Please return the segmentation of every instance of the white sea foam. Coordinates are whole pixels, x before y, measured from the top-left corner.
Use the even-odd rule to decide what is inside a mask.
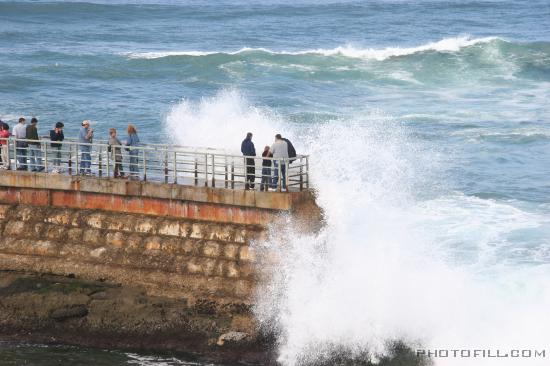
[[[176,144],[205,146],[240,153],[240,145],[247,132],[253,132],[257,150],[267,144],[272,144],[275,133],[289,134],[282,131],[282,123],[276,116],[268,111],[251,106],[242,95],[235,91],[224,91],[211,98],[204,98],[198,101],[183,100],[172,108],[166,119],[167,128],[171,131],[171,136]]]
[[[434,51],[437,52],[457,52],[462,48],[490,42],[499,38],[495,37],[472,38],[468,36],[446,38],[436,42],[432,42],[416,47],[389,47],[380,49],[372,48],[360,48],[350,45],[342,46],[330,49],[312,49],[300,51],[276,51],[264,48],[250,48],[246,47],[235,51],[170,51],[125,53],[126,57],[140,59],[153,59],[174,56],[192,56],[197,57],[218,54],[236,55],[254,52],[266,53],[276,55],[311,55],[334,56],[341,56],[353,58],[382,61],[392,57],[404,56],[422,52]]]
[[[263,325],[279,332],[280,364],[292,366],[324,357],[331,346],[340,346],[352,352],[366,349],[384,354],[387,350],[385,341],[398,338],[429,349],[545,349],[550,338],[550,321],[547,316],[550,300],[549,265],[530,266],[523,264],[522,258],[500,258],[500,248],[513,247],[510,237],[519,231],[550,225],[548,218],[514,207],[510,203],[467,197],[438,187],[438,153],[410,138],[404,127],[389,117],[379,113],[359,116],[353,121],[336,121],[290,132],[290,125],[267,109],[255,108],[237,92],[230,91],[196,102],[184,101],[174,107],[167,120],[168,127],[182,144],[196,138],[200,143],[233,150],[249,130],[255,133],[255,141],[270,140],[275,131],[292,136],[300,152],[311,153],[311,175],[318,195],[317,200],[326,213],[326,226],[320,233],[313,235],[301,234],[292,227],[272,227],[268,242],[255,244],[260,256],[265,249],[285,259],[271,268],[269,280],[260,286],[257,295],[255,313]],[[447,359],[435,360],[437,365],[544,365],[544,359]],[[430,199],[419,198],[418,191],[425,193]]]

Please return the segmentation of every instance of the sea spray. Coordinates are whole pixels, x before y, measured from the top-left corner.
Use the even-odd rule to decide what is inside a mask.
[[[171,131],[171,137],[174,143],[191,146],[200,143],[201,147],[217,148],[240,154],[240,145],[247,132],[253,132],[257,152],[261,152],[262,146],[273,143],[275,134],[280,132],[283,125],[281,120],[273,113],[250,105],[242,95],[234,90],[225,90],[212,97],[194,101],[185,99],[171,108],[166,118],[167,129]]]
[[[540,340],[550,339],[550,323],[545,315],[550,303],[550,287],[547,283],[548,266],[520,265],[541,253],[514,252],[512,238],[516,232],[547,224],[545,216],[527,213],[507,203],[466,196],[452,191],[442,180],[445,162],[438,149],[417,140],[407,126],[380,112],[362,114],[305,127],[290,124],[269,109],[253,107],[238,91],[223,91],[213,97],[194,102],[185,100],[173,108],[167,119],[170,129],[177,131],[183,144],[193,141],[235,151],[247,130],[253,131],[257,145],[278,132],[292,136],[300,152],[311,154],[312,181],[325,215],[325,225],[318,233],[306,234],[294,228],[290,219],[287,225],[272,226],[268,242],[256,244],[256,250],[278,259],[261,268],[270,275],[258,287],[255,312],[262,326],[278,335],[279,361],[284,365],[314,364],[339,351],[354,357],[368,357],[375,362],[393,351],[388,342],[400,340],[413,349],[482,349],[503,350],[544,348]],[[459,358],[433,359],[437,365],[515,365],[518,360],[485,358],[466,360]],[[499,258],[498,251],[510,249],[506,261]],[[530,364],[541,364],[541,359],[529,359]]]

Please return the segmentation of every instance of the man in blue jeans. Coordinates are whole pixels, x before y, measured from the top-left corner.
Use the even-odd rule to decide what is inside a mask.
[[[288,151],[288,146],[287,142],[283,140],[281,135],[277,134],[275,137],[275,141],[271,147],[270,152],[273,156],[273,166],[274,174],[271,187],[274,189],[278,188],[279,182],[279,166],[280,164],[281,176],[281,185],[282,189],[286,189],[286,164],[284,160],[289,158]]]
[[[84,120],[80,129],[79,134],[79,139],[81,155],[80,174],[87,175],[91,175],[91,145],[93,137],[93,130],[90,126],[90,120]]]
[[[42,163],[42,153],[41,144],[37,129],[38,119],[33,117],[31,120],[31,124],[26,127],[26,140],[33,140],[28,142],[29,166],[32,171],[39,172],[44,171],[45,168]]]
[[[16,144],[17,149],[16,153],[17,161],[17,170],[27,170],[27,150],[28,146],[26,141],[17,141]],[[26,139],[26,121],[24,117],[20,117],[18,123],[13,129],[13,135],[17,139]]]

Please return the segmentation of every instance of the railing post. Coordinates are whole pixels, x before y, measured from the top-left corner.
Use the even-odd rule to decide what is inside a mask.
[[[231,189],[234,189],[235,187],[235,170],[234,161],[232,158],[231,165]]]
[[[17,141],[15,140],[13,140],[14,154],[14,167],[16,171],[18,168],[17,145]]]
[[[281,163],[281,159],[279,159],[277,168],[278,170],[278,183],[277,181],[278,187],[278,191],[281,192],[282,190],[282,180],[281,176],[282,174]]]
[[[107,178],[110,178],[110,159],[111,153],[110,155],[109,150],[107,146],[106,153],[106,168]],[[113,146],[111,151],[114,153],[115,146]]]
[[[285,188],[288,193],[289,190],[289,169],[290,167],[289,160],[285,158],[283,161],[285,174]]]
[[[307,156],[305,157],[306,163],[306,189],[309,189],[309,156]]]
[[[177,184],[177,153],[178,152],[174,151],[173,162],[174,166],[173,164],[174,180],[174,184]]]
[[[207,188],[208,184],[208,154],[205,154],[205,185]]]
[[[164,179],[166,185],[168,182],[168,154],[167,150],[165,150],[164,159]]]
[[[48,145],[46,142],[44,145],[44,172],[47,173],[48,171]]]
[[[194,162],[194,184],[197,185],[198,185],[198,163],[197,158],[195,155]]]
[[[72,175],[72,145],[67,145],[69,146],[68,153],[69,151],[68,164],[68,169],[69,175]],[[61,145],[62,150],[64,146],[65,145]]]
[[[224,183],[225,188],[228,188],[228,169],[227,160],[227,156],[225,156],[225,162],[224,167],[225,173],[224,177],[225,185]]]
[[[147,179],[147,169],[146,165],[147,163],[146,156],[146,152],[145,148],[141,151],[143,151],[143,180],[146,181]]]
[[[79,144],[78,144],[76,145],[75,146],[75,153],[76,171],[76,175],[78,175],[80,174],[79,161]]]
[[[99,146],[98,155],[98,173],[99,177],[102,177],[102,146]]]
[[[300,161],[300,170],[299,174],[300,190],[301,192],[303,189],[303,159],[301,156]]]
[[[8,169],[11,169],[12,163],[11,165],[10,148],[10,140],[12,140],[8,138],[6,141],[7,147],[8,157],[8,161],[7,163]]]
[[[212,154],[212,187],[215,187],[215,156],[216,155]]]

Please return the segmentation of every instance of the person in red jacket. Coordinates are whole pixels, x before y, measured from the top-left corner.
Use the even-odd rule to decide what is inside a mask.
[[[9,127],[7,124],[0,121],[0,152],[1,158],[0,169],[9,169],[10,165],[9,150],[9,141],[7,140],[10,136]]]

